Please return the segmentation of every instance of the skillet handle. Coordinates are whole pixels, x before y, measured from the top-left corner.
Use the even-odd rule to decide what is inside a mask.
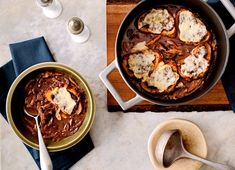
[[[232,4],[230,0],[220,0],[221,2],[231,15],[234,19],[235,21],[235,8],[233,4]],[[230,38],[235,32],[235,22],[227,31],[228,37]]]
[[[116,68],[116,60],[115,60],[99,74],[99,76],[102,81],[107,88],[118,103],[121,107],[123,110],[127,110],[129,108],[143,101],[143,99],[144,98],[140,97],[137,93],[135,97],[127,101],[123,101],[123,100],[111,83],[108,79],[108,75]]]

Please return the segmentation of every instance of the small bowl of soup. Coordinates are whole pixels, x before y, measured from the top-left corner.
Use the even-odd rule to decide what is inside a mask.
[[[44,141],[47,147],[50,152],[60,151],[72,147],[84,138],[89,131],[94,120],[95,114],[95,109],[94,98],[90,88],[84,78],[77,72],[73,69],[65,65],[54,62],[46,62],[32,66],[20,74],[13,83],[8,93],[6,107],[8,121],[16,134],[25,144],[33,148],[38,149],[37,132],[36,124],[35,120],[27,115],[24,111],[36,113],[39,115],[39,124]]]

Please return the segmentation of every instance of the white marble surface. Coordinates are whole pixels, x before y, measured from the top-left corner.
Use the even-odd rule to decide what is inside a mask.
[[[71,1],[65,0],[61,0],[64,8],[62,15],[56,19],[49,19],[43,16],[41,9],[37,7],[33,0],[7,0],[9,1],[0,0],[0,67],[10,60],[10,52],[7,44],[44,35],[50,48],[58,62],[64,63],[74,68],[82,74],[90,84],[95,96],[97,104],[97,109],[96,118],[91,131],[91,135],[95,145],[94,149],[70,169],[87,170],[149,170],[153,169],[147,154],[147,141],[150,134],[157,125],[165,120],[173,118],[182,118],[193,121],[200,126],[205,136],[208,146],[209,151],[208,158],[223,163],[228,163],[235,166],[235,116],[232,111],[202,112],[196,112],[184,113],[180,112],[160,113],[153,113],[149,112],[143,113],[109,113],[106,109],[106,90],[98,77],[99,72],[106,67],[106,36],[105,32],[106,28],[105,21],[105,0],[75,0]],[[13,170],[17,169],[24,170],[31,170],[38,169],[32,158],[23,145],[13,132],[4,119],[0,115],[0,151],[1,155],[0,160],[0,169],[5,170]],[[71,16],[80,16],[89,27],[92,34],[88,42],[84,44],[77,44],[71,41],[69,35],[66,31],[66,23]],[[212,169],[207,167],[202,167],[203,170]]]

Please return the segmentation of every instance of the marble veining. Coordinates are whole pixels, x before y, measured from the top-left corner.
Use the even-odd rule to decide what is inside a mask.
[[[95,96],[97,106],[96,118],[91,130],[91,135],[95,145],[94,149],[82,159],[73,166],[71,170],[147,170],[152,170],[153,168],[147,154],[147,144],[148,138],[152,131],[157,125],[165,120],[173,118],[182,118],[193,121],[201,127],[207,141],[209,153],[207,158],[223,163],[228,163],[235,166],[235,115],[230,111],[204,112],[180,112],[158,113],[147,112],[143,113],[124,113],[120,112],[112,113],[107,112],[106,105],[106,89],[99,79],[98,74],[105,68],[106,62],[106,17],[105,0],[72,0],[74,1],[61,0],[64,9],[62,15],[55,19],[46,18],[39,7],[33,1],[19,0],[13,0],[0,1],[0,49],[1,53],[0,60],[0,67],[11,59],[8,44],[40,36],[44,36],[49,46],[57,61],[68,65],[74,68],[84,76],[90,85]],[[34,170],[38,169],[30,155],[20,140],[16,136],[4,119],[0,115],[0,169],[5,170],[12,170],[16,169],[25,170]],[[82,18],[91,31],[91,36],[87,43],[83,44],[77,44],[72,41],[66,29],[66,23],[73,15]],[[210,168],[203,166],[201,170],[209,170]]]

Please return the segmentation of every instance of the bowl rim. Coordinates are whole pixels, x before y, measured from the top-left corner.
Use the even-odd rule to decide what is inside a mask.
[[[19,131],[14,122],[11,114],[11,107],[10,102],[11,104],[13,94],[17,86],[25,76],[37,70],[44,68],[58,68],[60,69],[69,71],[76,75],[82,83],[83,84],[88,96],[87,97],[90,102],[91,102],[90,107],[90,115],[89,117],[86,125],[79,136],[68,142],[59,146],[47,146],[48,151],[51,152],[55,152],[64,150],[69,148],[75,145],[81,141],[88,133],[94,121],[95,117],[95,101],[91,89],[88,84],[82,76],[74,69],[64,64],[56,62],[45,62],[37,64],[36,64],[30,67],[25,70],[18,76],[16,78],[13,82],[8,92],[6,102],[6,107],[7,119],[11,127],[15,133],[22,141],[22,142],[28,146],[32,147],[34,149],[39,150],[39,145],[33,142],[28,139]]]

